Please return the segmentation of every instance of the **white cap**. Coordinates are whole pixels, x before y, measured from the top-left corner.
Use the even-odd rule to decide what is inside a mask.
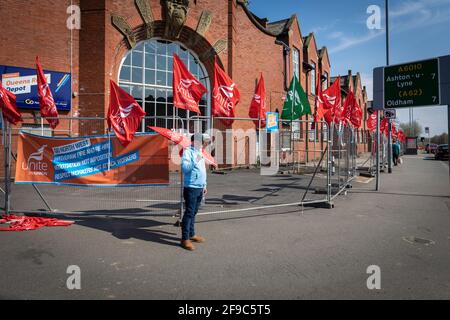
[[[209,134],[204,133],[202,136],[202,140],[204,141],[209,140],[211,140],[211,138]]]

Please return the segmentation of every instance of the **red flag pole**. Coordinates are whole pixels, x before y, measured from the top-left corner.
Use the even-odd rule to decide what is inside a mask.
[[[5,159],[4,159],[5,181],[5,190],[4,209],[5,215],[8,216],[10,212],[10,141],[11,143],[10,136],[10,126],[8,123],[8,121],[4,121],[3,117],[2,122],[4,128],[5,142],[4,153]]]

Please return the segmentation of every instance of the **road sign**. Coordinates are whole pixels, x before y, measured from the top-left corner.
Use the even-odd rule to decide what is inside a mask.
[[[394,108],[412,107],[432,105],[440,105],[439,86],[439,66],[438,59],[426,60],[428,61],[417,62],[384,68],[384,102],[386,107]]]
[[[384,113],[384,117],[388,119],[396,119],[396,110],[394,109],[385,109]]]
[[[429,127],[425,127],[425,133],[428,134],[429,134]]]
[[[375,68],[374,71],[374,97],[373,110],[382,110],[385,108],[407,108],[424,106],[445,105],[450,104],[450,73],[449,69],[450,61],[450,56],[446,56],[423,61],[411,62],[399,65]]]

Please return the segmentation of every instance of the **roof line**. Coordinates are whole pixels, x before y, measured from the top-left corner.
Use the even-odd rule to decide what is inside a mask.
[[[268,30],[263,26],[257,20],[251,12],[246,5],[246,2],[243,0],[237,0],[237,4],[239,4],[243,9],[246,14],[253,24],[261,31],[269,36],[276,37],[280,35],[273,33]]]

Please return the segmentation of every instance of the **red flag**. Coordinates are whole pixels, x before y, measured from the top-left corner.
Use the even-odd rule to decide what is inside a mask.
[[[202,150],[202,154],[206,162],[215,167],[216,169],[218,166],[218,165],[213,156],[209,153],[203,148]]]
[[[339,120],[336,119],[336,112],[339,117],[342,112],[340,108],[342,108],[341,103],[341,89],[340,85],[341,79],[339,76],[332,85],[324,91],[322,93],[322,100],[324,104],[324,109],[329,110],[324,114],[325,119],[328,123],[335,122],[339,123]]]
[[[22,119],[20,112],[18,110],[16,103],[16,96],[12,93],[3,87],[1,81],[0,82],[0,107],[2,110],[3,115],[4,119],[11,123],[15,125],[23,120]]]
[[[350,122],[352,114],[352,110],[354,107],[355,101],[355,97],[351,89],[348,93],[346,98],[345,98],[340,116],[341,120],[346,124]]]
[[[249,118],[256,118],[261,120],[257,120],[259,121],[254,120],[255,125],[258,127],[260,121],[261,125],[261,129],[266,127],[265,115],[266,111],[265,90],[265,85],[262,73],[256,88],[255,93],[251,102],[249,113]]]
[[[173,102],[175,107],[192,111],[201,114],[199,107],[199,102],[201,98],[207,91],[203,84],[199,81],[191,74],[182,61],[175,53],[173,59]]]
[[[399,133],[394,123],[393,122],[391,126],[392,136],[393,138],[398,139],[398,135]]]
[[[398,139],[402,142],[406,142],[406,137],[403,131],[404,130],[399,130],[398,135]]]
[[[236,85],[230,77],[222,70],[218,64],[216,58],[214,69],[214,78],[213,101],[213,116],[220,117],[235,118],[235,108],[238,103],[240,99],[240,93]],[[231,126],[234,120],[228,119],[230,120],[220,120],[227,126]]]
[[[362,110],[357,101],[353,92],[350,90],[344,104],[343,111],[343,116],[342,120],[351,123],[355,128],[359,128],[361,127],[362,117]]]
[[[387,118],[383,118],[381,121],[380,125],[380,129],[381,133],[384,133],[386,137],[387,135],[388,137],[388,127],[389,123]]]
[[[321,121],[324,116],[326,112],[324,104],[324,100],[321,86],[320,81],[319,81],[316,86],[316,94],[315,105],[314,120],[316,123]]]
[[[183,148],[187,148],[191,145],[191,141],[189,138],[182,134],[165,128],[150,126],[147,127],[153,130],[173,142],[177,145],[179,145]]]
[[[119,87],[112,79],[110,82],[110,101],[107,119],[109,128],[112,127],[117,137],[123,146],[127,146],[132,140],[136,131],[141,123],[142,119],[145,115],[144,111],[132,96]]]
[[[367,128],[371,131],[369,132],[374,132],[376,131],[377,121],[377,115],[375,112],[368,117],[366,124],[367,124]]]
[[[58,113],[52,94],[39,61],[39,57],[36,57],[37,75],[37,80],[40,110],[41,115],[43,118],[47,118],[47,121],[52,129],[55,129],[58,124],[59,124]],[[48,118],[53,118],[49,120]]]

